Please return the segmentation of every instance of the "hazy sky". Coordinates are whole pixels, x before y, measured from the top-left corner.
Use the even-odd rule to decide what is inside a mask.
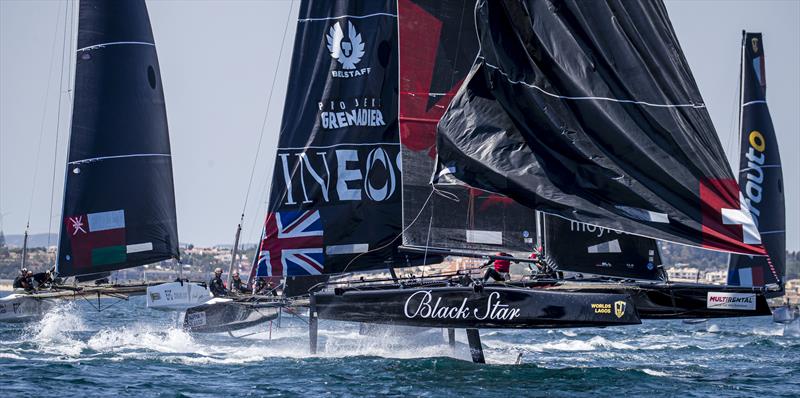
[[[243,242],[258,241],[284,100],[299,1],[250,1],[147,0],[160,62],[171,137],[180,241],[204,245],[231,242],[241,213],[274,74],[277,78],[245,219]],[[70,102],[68,93],[62,94],[61,127],[57,129],[61,45],[64,35],[65,1],[0,0],[0,206],[5,234],[22,234],[29,212],[32,233],[57,232],[60,212]],[[737,99],[741,29],[764,32],[769,105],[781,149],[787,201],[787,249],[800,250],[800,106],[800,1],[667,1],[669,14],[734,170],[738,164]],[[287,17],[291,18],[279,66],[279,51]],[[55,197],[52,222],[48,224],[51,198]],[[55,191],[50,195],[55,154]]]

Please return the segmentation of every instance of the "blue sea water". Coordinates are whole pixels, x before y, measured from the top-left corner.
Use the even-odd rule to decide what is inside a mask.
[[[284,317],[280,326],[267,324],[235,335],[257,333],[249,336],[191,335],[180,330],[177,313],[149,311],[140,296],[98,312],[85,302],[62,302],[40,321],[27,324],[0,324],[0,390],[2,398],[53,396],[168,397],[268,396],[281,397],[330,396],[334,397],[409,396],[436,397],[498,397],[547,396],[559,397],[638,396],[713,397],[800,396],[800,331],[795,323],[790,329],[772,323],[769,317],[717,320],[693,326],[677,321],[648,321],[639,326],[598,329],[538,330],[482,330],[488,365],[471,364],[463,330],[457,332],[458,345],[454,353],[447,345],[440,330],[430,330],[411,336],[389,330],[374,336],[359,336],[359,325],[322,321],[320,328],[322,353],[309,355],[306,325],[300,320]],[[522,364],[513,364],[521,352]]]

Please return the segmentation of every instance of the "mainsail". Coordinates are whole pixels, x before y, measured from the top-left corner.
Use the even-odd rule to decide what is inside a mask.
[[[471,186],[504,195],[525,206],[570,219],[648,237],[729,252],[764,254],[760,236],[750,212],[739,191],[695,82],[662,3],[630,1],[480,1],[475,14],[481,48],[480,57],[437,127],[438,174],[445,173]]]
[[[435,144],[436,126],[474,63],[479,49],[475,31],[474,18],[475,1],[401,0],[397,3],[399,8],[400,66],[400,125],[401,147],[404,169],[402,182],[404,227],[403,244],[407,246],[529,253],[536,245],[536,225],[535,212],[502,195],[456,183],[450,184],[439,184],[434,192],[431,186],[431,173],[434,169],[436,152]]]
[[[137,266],[179,256],[170,147],[162,84],[154,41],[144,0],[116,1],[84,0],[80,2],[73,113],[67,163],[57,268],[59,276],[86,275]]]
[[[754,217],[768,255],[764,256],[750,256],[732,255],[730,259],[728,281],[730,285],[753,286],[763,286],[767,284],[778,284],[782,289],[778,292],[768,292],[768,296],[783,295],[783,277],[785,273],[785,205],[780,155],[777,141],[766,100],[766,82],[764,50],[762,35],[758,33],[743,33],[741,71],[740,135],[741,133],[739,184],[744,200]]]
[[[320,1],[308,0],[301,3],[290,74],[265,226],[251,276],[263,277],[324,274],[385,268],[402,262],[397,252],[401,225],[400,198],[401,165],[400,161],[397,116],[397,15],[395,1]]]

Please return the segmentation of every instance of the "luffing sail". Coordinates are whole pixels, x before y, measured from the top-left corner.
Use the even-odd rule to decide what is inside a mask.
[[[748,256],[732,255],[730,259],[728,281],[730,285],[755,286],[763,286],[767,284],[779,284],[782,288],[785,271],[785,205],[780,155],[777,141],[766,100],[765,55],[761,33],[744,33],[742,45],[741,84],[741,136],[739,178],[739,187],[746,203],[757,225],[768,256]],[[778,292],[769,292],[768,295],[783,295],[783,288]]]
[[[324,274],[382,268],[401,262],[397,253],[401,225],[400,190],[401,169],[397,119],[397,15],[395,1],[336,2],[308,0],[301,3],[290,75],[266,221],[252,276],[263,277]]]
[[[750,210],[739,191],[704,104],[662,3],[655,1],[480,1],[476,16],[481,48],[481,55],[438,126],[437,145],[440,172],[450,174],[468,185],[508,196],[518,203],[569,219],[674,242],[739,253],[763,254],[762,240]]]
[[[179,256],[171,157],[163,89],[154,41],[144,0],[116,1],[84,0],[80,2],[73,112],[66,177],[57,266],[59,276],[83,275],[132,267]]]
[[[434,194],[430,183],[436,155],[435,141],[436,125],[468,73],[478,53],[478,43],[475,32],[474,17],[475,1],[402,0],[398,2],[400,50],[400,137],[404,169],[402,182],[404,227],[403,244],[409,246],[530,253],[536,243],[536,225],[535,212],[502,195],[458,184],[439,184]]]

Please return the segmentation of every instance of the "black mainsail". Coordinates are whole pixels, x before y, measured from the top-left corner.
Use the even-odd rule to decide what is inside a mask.
[[[162,83],[153,36],[144,0],[116,1],[82,0],[80,4],[74,94],[74,103],[67,163],[57,268],[59,276],[86,275],[133,267],[179,256],[171,155]]]
[[[783,295],[783,279],[785,272],[785,204],[783,188],[783,179],[779,149],[766,99],[766,80],[764,47],[761,33],[743,32],[741,70],[740,132],[741,136],[739,176],[739,186],[743,200],[749,208],[757,225],[768,256],[751,256],[731,255],[729,266],[728,283],[732,285],[751,286],[763,286],[767,284],[778,284],[782,289],[777,292],[769,292],[768,296]]]
[[[251,277],[277,277],[301,275],[315,275],[386,268],[402,261],[397,252],[401,225],[400,196],[401,170],[397,118],[397,52],[396,1],[355,2],[303,1],[300,7],[298,25],[265,225]]]
[[[569,219],[649,237],[723,251],[763,255],[760,237],[748,208],[740,200],[738,189],[710,119],[662,3],[627,1],[480,1],[476,16],[482,54],[438,125],[437,142],[439,168],[470,186],[506,195],[520,204]]]

